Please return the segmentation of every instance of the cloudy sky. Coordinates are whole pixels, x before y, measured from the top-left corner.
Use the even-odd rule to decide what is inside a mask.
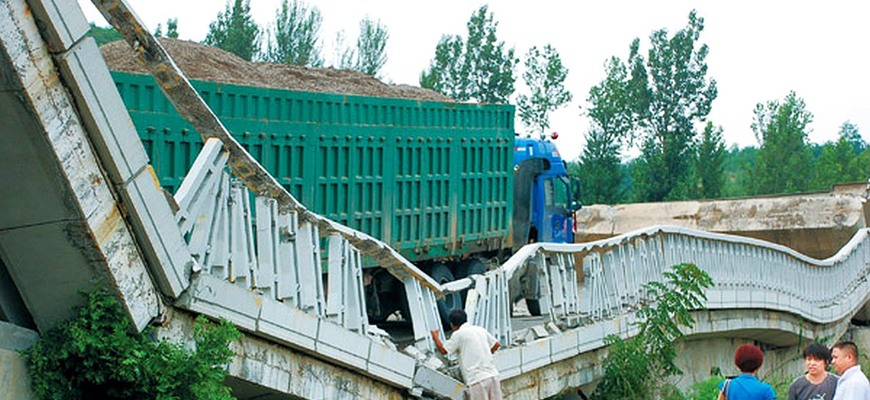
[[[783,98],[792,90],[805,100],[807,109],[814,115],[809,141],[820,143],[835,139],[841,123],[848,120],[856,124],[866,140],[870,140],[870,45],[870,2],[865,0],[795,1],[772,0],[756,1],[623,0],[574,2],[547,0],[524,2],[513,0],[427,2],[403,0],[307,0],[307,4],[321,10],[323,54],[328,64],[335,59],[334,44],[338,31],[344,31],[347,43],[354,43],[360,20],[367,16],[385,23],[390,35],[387,48],[388,61],[382,73],[387,82],[417,85],[420,72],[427,68],[442,34],[465,35],[468,18],[482,5],[487,3],[498,24],[497,36],[521,56],[532,46],[554,45],[569,70],[566,86],[574,95],[574,102],[551,115],[551,130],[559,133],[558,145],[563,156],[572,160],[581,152],[589,121],[581,114],[589,89],[604,77],[604,62],[611,56],[627,57],[629,43],[637,36],[646,47],[650,33],[662,27],[672,32],[686,26],[688,13],[694,8],[706,23],[700,41],[709,45],[708,76],[717,80],[719,95],[708,118],[724,129],[725,142],[743,147],[758,144],[750,128],[755,104]],[[170,18],[178,18],[179,38],[200,41],[205,37],[209,24],[227,4],[221,0],[127,0],[150,30]],[[281,0],[251,0],[252,15],[262,27],[272,22]],[[88,19],[104,26],[105,22],[88,1],[79,0]]]

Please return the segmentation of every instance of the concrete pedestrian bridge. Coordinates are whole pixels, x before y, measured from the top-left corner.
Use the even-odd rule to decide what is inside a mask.
[[[435,353],[429,330],[442,329],[435,300],[445,292],[471,288],[465,307],[474,323],[488,328],[506,346],[495,355],[507,399],[533,399],[554,396],[564,388],[585,386],[598,380],[605,335],[633,336],[636,309],[653,300],[641,287],[675,264],[691,261],[709,273],[715,283],[683,346],[688,379],[705,379],[713,366],[729,367],[735,343],[753,341],[765,348],[768,360],[787,361],[801,344],[816,338],[840,338],[856,320],[867,321],[870,257],[868,229],[860,229],[837,254],[821,261],[784,247],[759,240],[676,227],[656,226],[589,243],[560,245],[541,243],[526,246],[495,270],[441,286],[381,241],[320,216],[295,200],[229,135],[150,36],[128,19],[124,2],[95,1],[121,33],[131,38],[164,89],[206,139],[192,170],[176,193],[166,194],[153,174],[144,150],[93,39],[86,36],[88,26],[76,2],[60,0],[3,0],[0,4],[0,178],[0,368],[2,377],[22,374],[21,361],[11,350],[27,347],[38,333],[69,317],[85,291],[110,287],[138,330],[152,324],[162,338],[187,341],[196,315],[232,321],[245,336],[230,345],[235,354],[229,367],[229,383],[239,399],[456,398],[464,387]],[[400,341],[367,321],[361,270],[366,259],[383,266],[404,284],[411,316],[408,337]],[[536,268],[542,293],[543,318],[521,317],[507,295],[508,281],[528,268]],[[27,394],[19,385],[10,395]]]

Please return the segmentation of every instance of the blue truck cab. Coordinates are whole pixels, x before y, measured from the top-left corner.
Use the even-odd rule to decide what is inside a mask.
[[[554,143],[547,139],[540,139],[515,137],[514,148],[514,247],[518,248],[527,243],[536,242],[573,243],[573,214],[571,186],[565,161],[561,157]]]

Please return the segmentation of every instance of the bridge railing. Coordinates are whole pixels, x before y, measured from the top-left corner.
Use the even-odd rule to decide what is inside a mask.
[[[336,319],[349,329],[365,333],[368,327],[360,268],[362,255],[368,257],[403,282],[409,299],[416,343],[421,349],[434,349],[428,331],[441,328],[435,300],[443,292],[439,284],[382,241],[328,219],[307,209],[271,176],[232,136],[205,103],[159,43],[144,27],[123,0],[93,0],[94,5],[131,46],[139,59],[150,70],[158,85],[180,114],[199,132],[206,144],[175,196],[178,206],[177,221],[200,270],[250,289],[257,289],[288,305],[319,316]],[[321,280],[321,250],[327,254],[328,276],[326,293]],[[253,207],[248,192],[255,195]]]
[[[837,321],[855,312],[869,299],[870,247],[867,229],[859,230],[847,245],[832,257],[822,260],[811,258],[786,247],[750,238],[699,231],[680,227],[659,226],[627,233],[610,239],[580,244],[535,243],[524,247],[500,267],[485,274],[462,279],[443,285],[448,292],[470,289],[465,308],[471,319],[496,334],[503,343],[511,344],[515,338],[510,316],[516,311],[506,283],[520,274],[536,274],[539,286],[541,312],[558,324],[570,326],[612,318],[634,311],[646,303],[656,301],[643,290],[643,284],[661,279],[667,268],[680,263],[694,263],[711,276],[714,286],[706,291],[706,307],[711,309],[740,308],[769,309],[798,314],[811,321],[821,323]]]

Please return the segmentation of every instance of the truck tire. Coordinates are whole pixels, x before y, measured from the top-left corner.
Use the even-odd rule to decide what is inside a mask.
[[[458,308],[462,308],[460,293],[451,293],[444,296],[439,300],[437,302],[437,306],[442,323],[443,328],[446,330],[450,328],[449,319],[449,315],[452,310]],[[455,277],[448,267],[443,263],[435,263],[429,271],[429,275],[439,284],[443,284],[455,280]]]
[[[531,316],[540,316],[541,314],[541,308],[539,299],[534,299],[526,298],[525,300],[527,308]]]
[[[456,269],[457,273],[456,279],[460,279],[474,275],[483,275],[487,270],[485,265],[479,258],[471,258],[460,263]],[[464,307],[465,305],[468,290],[464,290],[460,292],[461,302],[461,306]]]

